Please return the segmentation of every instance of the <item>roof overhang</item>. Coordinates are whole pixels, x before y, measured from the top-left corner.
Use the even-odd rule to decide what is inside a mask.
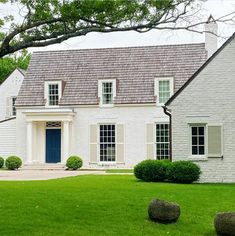
[[[76,113],[72,110],[74,109],[30,109],[23,112],[26,116],[26,120],[29,121],[72,121]]]

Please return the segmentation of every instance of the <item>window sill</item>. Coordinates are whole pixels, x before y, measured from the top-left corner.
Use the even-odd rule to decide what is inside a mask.
[[[110,162],[112,161],[108,162],[98,162],[98,166],[111,166],[109,165],[115,166],[116,164],[116,162]]]
[[[164,104],[166,103],[158,103],[157,101],[156,106],[162,108],[162,106],[166,105]]]
[[[206,161],[209,159],[205,156],[197,156],[199,157],[195,156],[190,156],[189,155],[188,160],[193,161]]]
[[[57,105],[46,105],[45,108],[59,108],[61,106]]]
[[[104,105],[100,104],[100,108],[110,108],[114,107],[114,104],[110,104]]]

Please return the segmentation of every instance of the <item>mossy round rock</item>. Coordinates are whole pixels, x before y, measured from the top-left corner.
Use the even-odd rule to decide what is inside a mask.
[[[153,199],[150,203],[148,209],[148,213],[149,217],[152,221],[167,224],[176,222],[180,216],[180,208],[179,204],[158,199]]]
[[[222,213],[217,213],[214,220],[214,224],[217,234],[223,236],[235,236],[235,212],[226,212]]]

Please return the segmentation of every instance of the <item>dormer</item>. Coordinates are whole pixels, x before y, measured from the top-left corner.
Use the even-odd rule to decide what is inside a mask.
[[[174,78],[172,77],[158,77],[156,78],[155,79],[155,83],[154,87],[155,92],[154,92],[157,99],[157,106],[161,106],[165,104],[166,101],[173,95],[174,91]]]
[[[44,84],[44,97],[46,102],[45,106],[48,107],[57,107],[59,106],[59,102],[62,96],[62,82],[61,80],[57,81],[55,80],[51,80],[53,81],[45,81]]]
[[[100,106],[103,107],[112,107],[114,104],[114,99],[116,95],[116,80],[114,79],[102,79],[98,81],[98,96],[100,100]]]

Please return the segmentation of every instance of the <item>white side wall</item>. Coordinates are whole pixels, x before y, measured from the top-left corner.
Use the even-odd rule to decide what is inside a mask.
[[[6,102],[8,97],[15,97],[17,96],[21,86],[24,77],[21,72],[17,69],[12,72],[12,73],[0,86],[0,120],[3,120],[8,117],[6,117]]]
[[[203,173],[200,181],[211,182],[235,182],[235,40],[234,40],[223,49],[214,59],[182,92],[172,103],[169,107],[172,112],[173,146],[173,161],[180,160],[188,160],[190,155],[190,146],[189,123],[196,123],[219,124],[223,124],[223,136],[224,154],[223,159],[219,158],[208,158],[204,161],[197,161],[201,168]]]
[[[83,159],[84,163],[84,167],[89,167],[89,149],[90,139],[89,134],[90,124],[111,123],[118,124],[116,123],[124,124],[125,136],[125,165],[121,167],[131,167],[142,160],[146,159],[146,123],[168,122],[168,116],[165,115],[162,108],[153,105],[143,107],[138,106],[104,108],[97,107],[87,108],[74,108],[75,116],[73,121],[70,126],[70,155],[80,155]],[[17,111],[17,155],[21,156],[26,161],[26,118],[24,113],[25,109],[18,108]],[[38,142],[36,146],[39,148],[34,155],[37,160],[42,163],[45,158],[45,134],[42,129],[37,124],[37,129],[41,131],[38,137],[39,141],[33,141]],[[91,167],[97,167],[96,165]]]
[[[16,120],[14,119],[12,120],[6,121],[2,123],[0,123],[0,156],[4,158],[6,158],[11,155],[15,155],[16,153]]]

